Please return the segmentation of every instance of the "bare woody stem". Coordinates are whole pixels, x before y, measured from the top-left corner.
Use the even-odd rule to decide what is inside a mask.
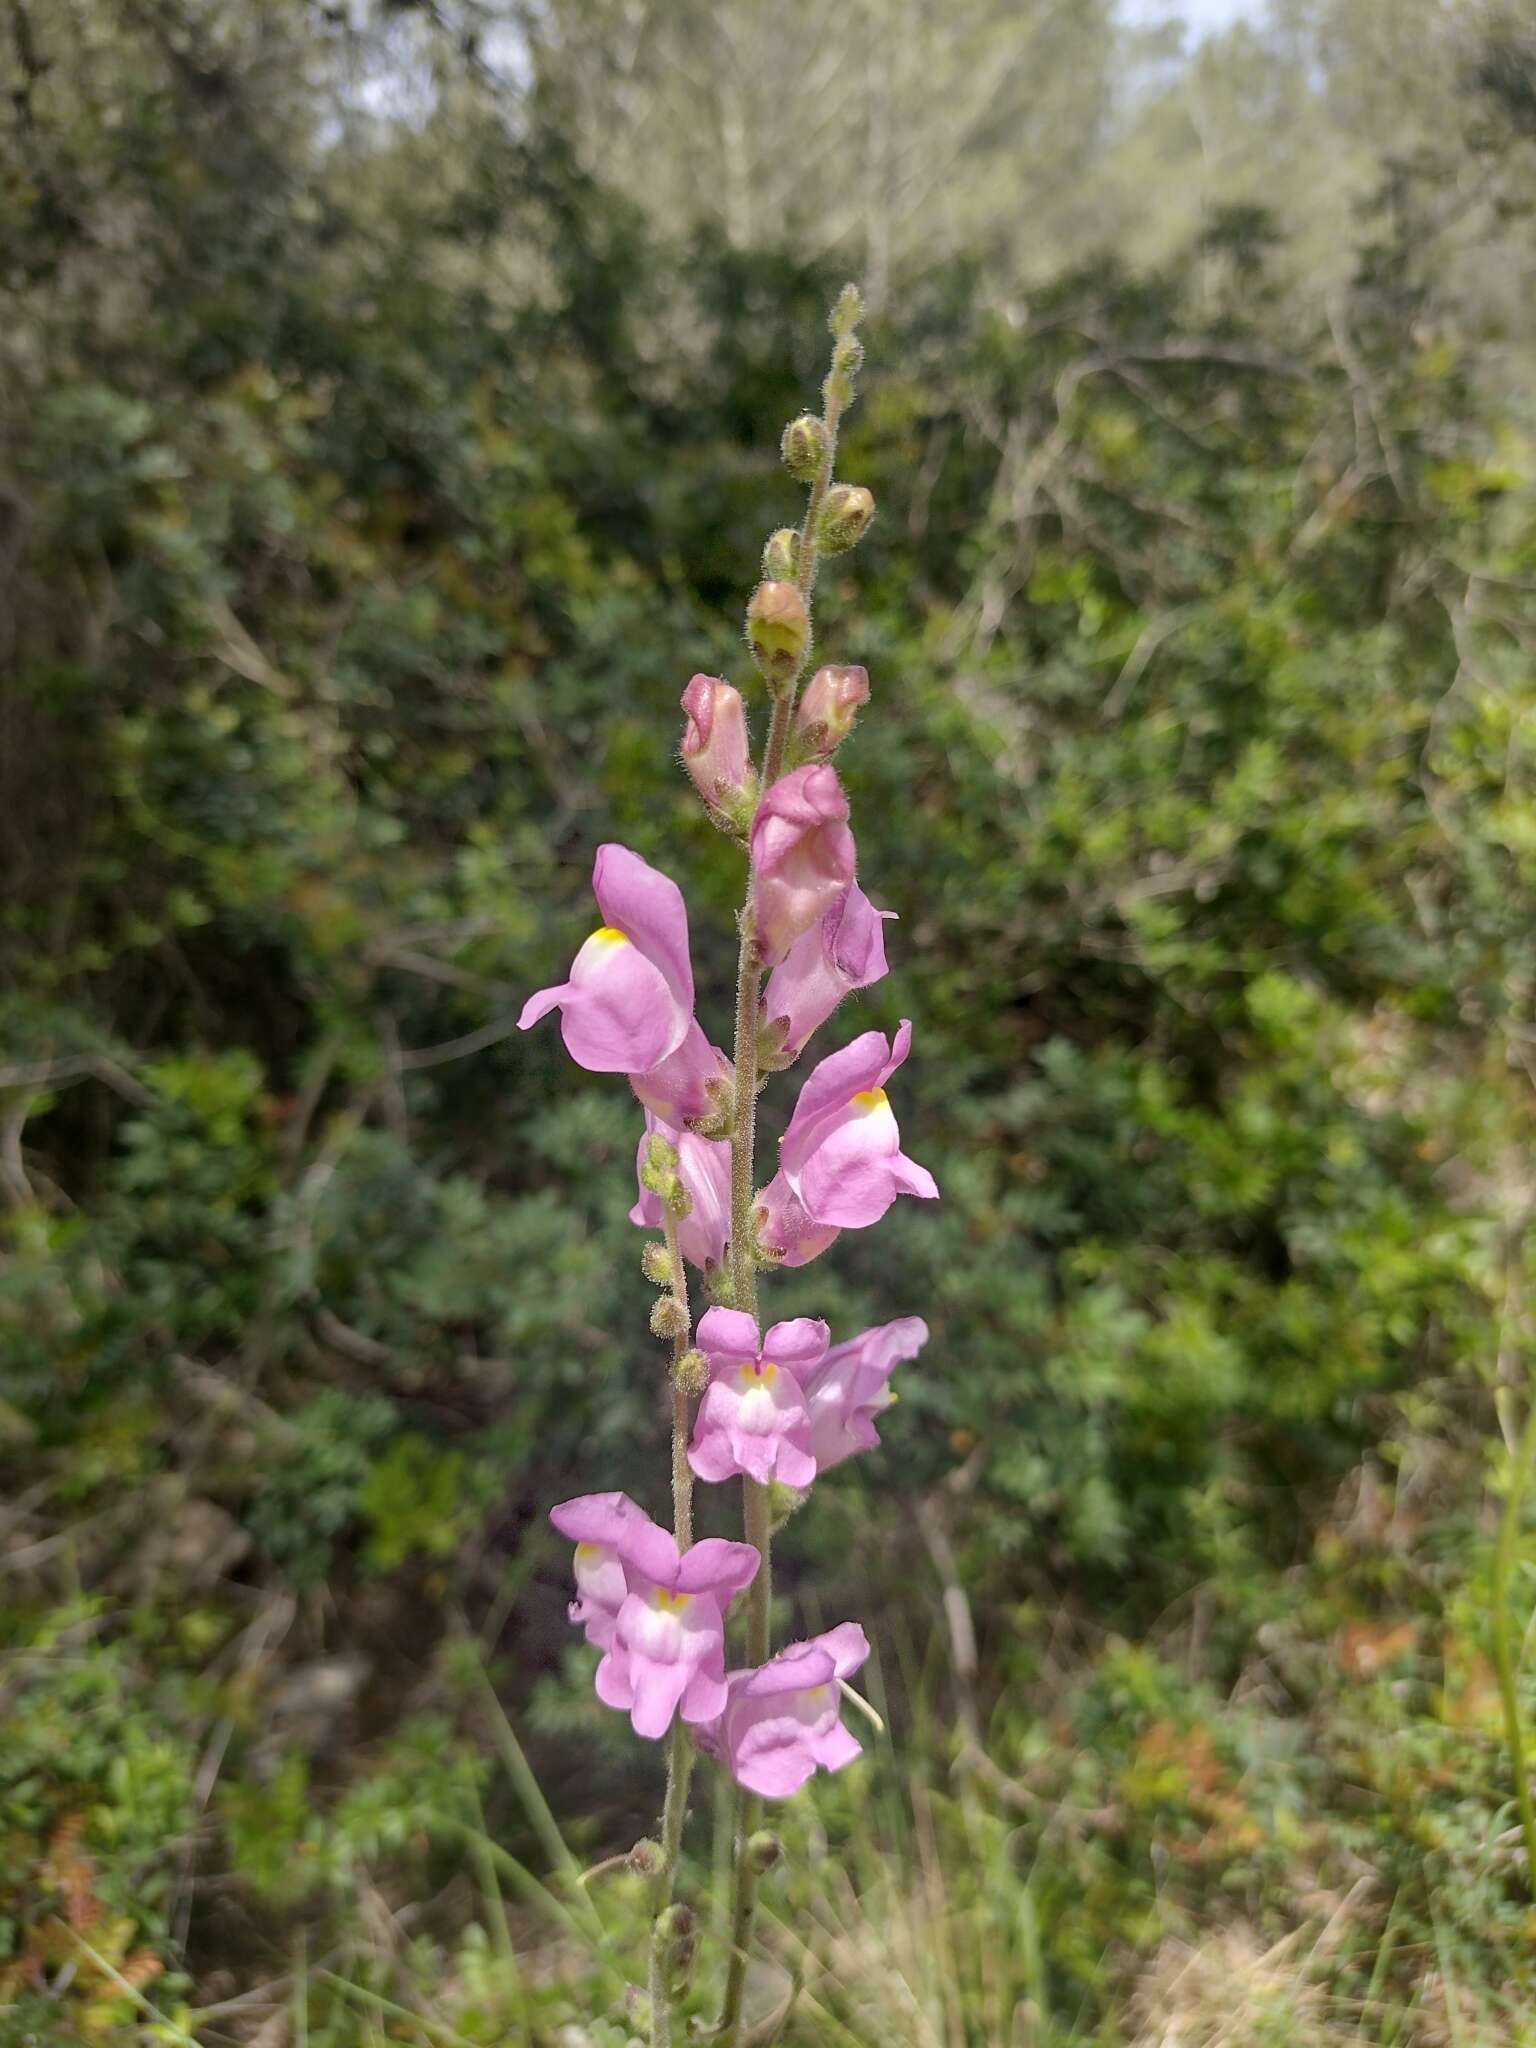
[[[666,1792],[663,1813],[661,1866],[653,1886],[649,1981],[652,2048],[672,2048],[673,2036],[671,2000],[668,1972],[666,1917],[674,1891],[694,1760],[692,1741],[681,1723],[675,1721],[668,1739]],[[673,1531],[680,1552],[692,1545],[692,1471],[686,1459],[690,1425],[688,1392],[680,1382],[679,1367],[690,1343],[691,1327],[686,1271],[679,1244],[677,1218],[665,1204],[663,1214],[672,1296],[680,1315],[680,1325],[674,1333],[671,1382]]]
[[[735,1083],[731,1145],[731,1278],[735,1307],[757,1318],[757,1292],[752,1211],[754,1195],[759,997],[764,963],[758,941],[751,872],[741,916],[734,1045]],[[734,2048],[740,2033],[748,1951],[755,1909],[756,1877],[748,1849],[760,1802],[744,1790],[738,1794],[736,1857],[730,1957],[718,2037],[719,2048]],[[743,1536],[759,1551],[759,1569],[747,1596],[747,1658],[753,1667],[768,1661],[771,1647],[772,1560],[769,1489],[743,1477]],[[810,488],[799,541],[796,583],[810,610],[818,563],[817,524],[834,472],[843,387],[835,367],[824,388],[825,450]],[[813,641],[809,630],[800,663],[774,696],[759,786],[765,795],[782,773],[798,687],[810,658]]]

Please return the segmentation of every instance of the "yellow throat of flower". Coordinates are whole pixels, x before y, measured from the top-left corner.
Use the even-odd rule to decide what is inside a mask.
[[[877,1088],[856,1093],[851,1099],[850,1106],[866,1114],[888,1107],[888,1097],[884,1089]]]

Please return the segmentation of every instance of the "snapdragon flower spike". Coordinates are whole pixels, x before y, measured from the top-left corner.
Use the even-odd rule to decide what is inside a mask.
[[[741,1474],[764,1484],[775,1479],[790,1487],[807,1487],[816,1476],[816,1462],[809,1449],[811,1421],[803,1391],[803,1378],[825,1358],[829,1335],[825,1322],[803,1317],[776,1324],[761,1339],[756,1321],[745,1312],[714,1306],[700,1319],[695,1341],[710,1363],[711,1381],[700,1406],[687,1459],[697,1476],[713,1483]]]
[[[526,1031],[553,1008],[560,1008],[562,1038],[573,1060],[588,1071],[624,1073],[646,1106],[671,1123],[709,1115],[718,1107],[717,1092],[730,1086],[731,1064],[708,1042],[693,1016],[694,991],[686,908],[679,886],[628,848],[610,842],[598,848],[591,882],[604,922],[578,950],[568,981],[536,992],[524,1005],[517,1026]]]
[[[681,1553],[674,1539],[622,1492],[579,1497],[551,1509],[551,1522],[578,1542],[577,1574],[580,1596],[571,1611],[605,1652],[596,1672],[595,1690],[606,1705],[629,1712],[634,1732],[651,1740],[663,1737],[678,1712],[687,1723],[705,1723],[720,1717],[727,1700],[724,1672],[724,1618],[733,1597],[753,1580],[761,1562],[753,1545],[707,1538]],[[617,1587],[609,1569],[617,1562],[626,1588],[616,1610],[611,1603]]]
[[[733,1672],[728,1679],[728,1700],[720,1719],[699,1733],[700,1744],[725,1762],[737,1782],[750,1791],[774,1799],[790,1797],[819,1769],[838,1771],[862,1754],[861,1746],[841,1723],[838,1682],[847,1679],[865,1663],[871,1649],[862,1629],[851,1621],[804,1642],[789,1645],[768,1663],[755,1670]]]
[[[769,975],[762,999],[763,1021],[778,1043],[775,1056],[786,1063],[797,1057],[814,1031],[830,1016],[847,994],[878,982],[888,972],[882,923],[896,913],[878,910],[855,882],[841,895],[822,919],[794,941],[785,957]]]
[[[811,1453],[821,1474],[862,1450],[876,1448],[880,1440],[873,1420],[895,1401],[888,1383],[897,1365],[916,1358],[928,1341],[928,1326],[921,1317],[906,1317],[864,1330],[856,1337],[832,1348],[817,1368],[802,1383],[811,1422]]]
[[[686,1130],[676,1128],[648,1111],[636,1159],[638,1197],[628,1219],[642,1228],[663,1229],[666,1213],[661,1197],[645,1186],[642,1177],[652,1135],[660,1135],[676,1150],[678,1178],[691,1201],[691,1210],[677,1224],[679,1249],[685,1259],[706,1273],[721,1265],[728,1247],[730,1216],[730,1143],[706,1140]]]
[[[849,806],[834,769],[824,763],[810,763],[782,777],[768,788],[753,819],[750,840],[757,936],[764,960],[771,966],[784,959],[794,941],[825,917],[855,878],[856,849],[848,824]]]
[[[819,1063],[803,1085],[780,1149],[780,1170],[757,1198],[754,1213],[760,1244],[767,1253],[787,1265],[802,1264],[818,1254],[840,1228],[868,1226],[881,1218],[900,1193],[935,1199],[939,1189],[928,1170],[901,1153],[899,1131],[884,1086],[909,1055],[911,1024],[903,1020],[892,1042],[878,1031],[867,1032]]]

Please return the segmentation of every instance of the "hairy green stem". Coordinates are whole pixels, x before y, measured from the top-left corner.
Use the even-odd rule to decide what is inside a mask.
[[[1526,1489],[1536,1448],[1536,1399],[1532,1399],[1514,1456],[1496,1546],[1493,1569],[1493,1649],[1503,1709],[1506,1736],[1526,1856],[1526,1885],[1536,1900],[1536,1812],[1533,1808],[1518,1691],[1518,1659],[1512,1639],[1509,1588],[1514,1565]]]
[[[670,1266],[671,1293],[683,1320],[673,1340],[672,1400],[672,1485],[675,1539],[681,1551],[692,1545],[692,1510],[693,1474],[687,1456],[690,1426],[689,1397],[678,1377],[678,1370],[691,1341],[691,1316],[685,1264],[679,1247],[678,1222],[669,1209],[664,1209],[664,1231]]]
[[[667,1744],[667,1777],[662,1830],[662,1862],[653,1887],[649,1977],[652,2048],[672,2048],[673,2035],[671,1994],[668,1978],[664,1917],[672,1903],[694,1760],[693,1745],[681,1723],[675,1720]],[[674,1535],[680,1552],[692,1544],[692,1471],[687,1459],[690,1419],[688,1394],[679,1381],[678,1369],[691,1340],[691,1324],[686,1271],[679,1244],[677,1217],[664,1205],[663,1222],[670,1269],[670,1288],[681,1315],[681,1325],[673,1337],[672,1387],[672,1482]]]
[[[672,1901],[694,1760],[692,1740],[680,1721],[674,1721],[668,1740],[668,1772],[662,1834],[662,1864],[653,1888],[649,1980],[652,2048],[672,2048],[673,2038],[671,1989],[668,1980],[667,1934],[664,1920]]]

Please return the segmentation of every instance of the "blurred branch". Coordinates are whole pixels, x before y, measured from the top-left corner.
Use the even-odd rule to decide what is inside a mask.
[[[92,1053],[0,1068],[0,1088],[46,1089],[84,1078],[99,1079],[137,1107],[147,1107],[155,1101],[154,1094],[117,1061],[103,1054]]]

